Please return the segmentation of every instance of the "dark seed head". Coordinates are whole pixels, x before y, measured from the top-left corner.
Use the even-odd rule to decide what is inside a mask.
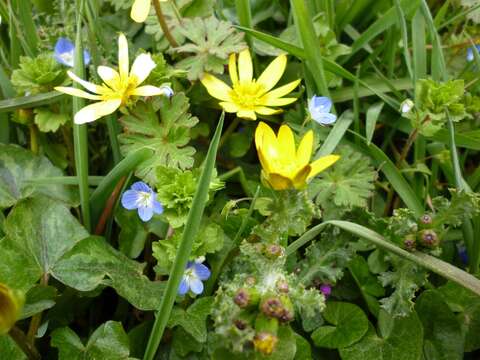
[[[437,235],[435,231],[431,230],[422,230],[419,235],[422,245],[429,248],[433,248],[438,246],[439,242],[438,236]]]
[[[234,301],[236,305],[237,305],[241,308],[243,308],[247,307],[250,303],[250,295],[246,289],[242,288],[238,290],[234,297]]]
[[[421,216],[420,221],[423,225],[428,225],[432,224],[433,220],[431,216],[428,214],[423,214],[425,215]]]

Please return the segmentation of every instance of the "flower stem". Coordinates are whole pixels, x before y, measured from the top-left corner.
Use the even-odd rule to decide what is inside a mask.
[[[40,355],[38,351],[33,344],[30,343],[27,339],[27,337],[23,331],[17,327],[13,327],[9,332],[9,335],[12,339],[25,354],[29,360],[36,360],[41,359]]]
[[[239,117],[236,117],[230,124],[225,132],[220,139],[219,148],[223,148],[222,147],[228,138],[234,131],[238,126],[241,120]]]
[[[38,139],[38,130],[35,124],[31,124],[30,126],[29,124],[30,140],[30,146],[31,150],[34,154],[38,154],[39,150]]]
[[[162,29],[168,41],[173,48],[178,47],[178,44],[172,35],[169,29],[164,16],[161,8],[160,1],[158,0],[153,0],[153,4],[156,14],[157,18]]]
[[[124,176],[119,181],[108,199],[104,209],[101,215],[97,225],[95,229],[95,234],[100,235],[103,233],[108,219],[113,212],[114,207],[123,186],[127,178],[128,177]]]

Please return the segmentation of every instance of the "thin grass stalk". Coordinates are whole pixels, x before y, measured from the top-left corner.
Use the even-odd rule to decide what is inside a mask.
[[[75,162],[76,174],[79,180],[80,204],[83,224],[90,233],[91,230],[91,223],[89,199],[88,159],[88,138],[87,125],[81,125],[73,124],[74,149],[75,153]],[[74,62],[74,73],[81,78],[85,78],[85,71],[83,57],[82,34],[82,19],[84,7],[84,0],[76,0],[76,36]],[[73,97],[73,114],[77,113],[79,110],[85,106],[85,101],[81,98],[77,97]],[[80,87],[75,82],[74,87]]]
[[[190,256],[192,246],[198,232],[208,196],[209,188],[213,171],[224,120],[224,112],[222,114],[210,146],[205,160],[203,169],[183,233],[182,238],[166,287],[150,336],[143,359],[146,360],[153,360],[161,340],[175,301],[180,283]]]
[[[250,4],[250,0],[236,0],[235,3],[238,20],[240,25],[249,28],[253,28],[252,16]],[[253,40],[250,34],[247,33],[245,37],[248,44],[250,48],[253,48]]]

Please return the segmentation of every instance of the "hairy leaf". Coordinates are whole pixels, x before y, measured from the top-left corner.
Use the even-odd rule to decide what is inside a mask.
[[[205,297],[197,300],[186,310],[179,307],[174,307],[171,314],[168,324],[168,327],[172,328],[176,326],[180,326],[187,332],[198,342],[203,343],[207,341],[207,331],[206,320],[211,312],[213,304],[213,297]]]

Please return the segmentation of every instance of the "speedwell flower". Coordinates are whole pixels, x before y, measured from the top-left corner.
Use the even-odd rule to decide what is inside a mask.
[[[61,37],[57,41],[54,50],[54,56],[57,62],[66,66],[70,67],[74,67],[74,58],[75,46],[69,39]],[[90,53],[86,50],[84,50],[84,64],[87,65],[90,63],[91,59]]]
[[[130,190],[124,191],[126,192],[122,195],[121,202],[123,207],[128,210],[132,210],[137,209],[140,219],[145,222],[149,221],[153,216],[155,214],[162,214],[164,209],[161,203],[156,199],[157,195],[148,185],[140,181],[133,184]]]
[[[467,50],[467,57],[466,57],[468,62],[472,62],[473,61],[475,57],[474,56],[474,50],[478,53],[480,53],[480,45],[476,45],[475,47],[469,47]]]
[[[150,11],[151,3],[152,0],[135,0],[131,10],[131,17],[135,22],[139,23],[143,23],[146,19],[147,18]],[[162,2],[169,1],[167,0],[159,0]]]
[[[11,289],[4,284],[0,283],[0,336],[8,333],[15,323],[20,315],[23,305],[24,301],[24,297]]]
[[[332,100],[327,97],[321,97],[314,95],[308,102],[308,108],[311,118],[316,122],[322,125],[328,125],[334,123],[338,117],[334,114],[330,113],[332,106]]]
[[[259,159],[263,169],[262,176],[271,187],[275,190],[284,190],[293,188],[298,189],[304,188],[308,180],[312,178],[322,171],[334,164],[340,157],[337,155],[328,155],[320,158],[309,164],[313,149],[313,131],[311,130],[305,134],[296,151],[294,136],[292,130],[286,125],[281,126],[277,137],[271,128],[265,122],[260,122],[256,130],[255,137],[255,141]]]
[[[282,111],[271,107],[284,106],[293,103],[297,99],[292,97],[282,97],[288,94],[296,88],[301,80],[296,80],[273,90],[272,89],[278,82],[282,76],[285,70],[287,61],[286,55],[280,55],[270,63],[258,79],[253,79],[253,67],[249,49],[241,51],[238,58],[238,72],[237,69],[237,62],[235,53],[230,55],[229,64],[229,73],[232,84],[232,88],[211,74],[205,74],[201,80],[210,95],[222,101],[218,104],[227,112],[232,113],[236,113],[239,118],[243,118],[251,120],[256,120],[256,113],[262,115],[272,115]]]
[[[188,263],[181,282],[178,291],[178,295],[185,295],[190,289],[192,293],[197,295],[201,294],[204,290],[204,286],[202,281],[206,281],[210,277],[211,273],[208,267],[201,263],[204,258],[200,258],[195,261]]]
[[[152,96],[163,95],[167,93],[169,89],[147,85],[139,86],[149,75],[156,65],[152,59],[150,54],[142,54],[137,57],[129,72],[129,66],[128,45],[126,37],[122,34],[119,35],[119,53],[118,57],[119,65],[119,72],[107,66],[99,66],[97,70],[98,74],[104,83],[100,86],[83,80],[70,71],[68,71],[68,75],[75,81],[79,83],[90,92],[70,87],[55,87],[56,90],[67,94],[92,100],[98,100],[98,102],[85,107],[75,114],[74,123],[81,124],[94,121],[102,117],[113,113],[122,106],[128,105],[132,96]]]

